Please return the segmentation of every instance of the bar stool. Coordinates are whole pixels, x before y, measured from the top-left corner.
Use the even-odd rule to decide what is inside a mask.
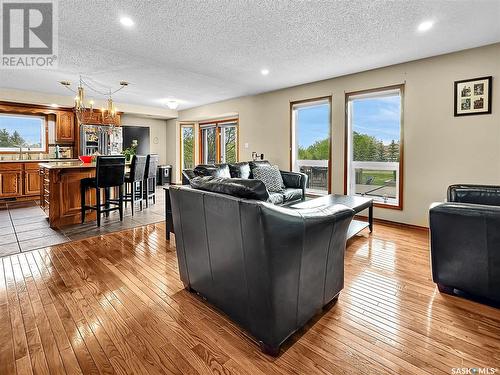
[[[127,202],[131,202],[131,209],[132,217],[134,214],[135,203],[140,202],[140,209],[142,212],[143,206],[144,176],[146,165],[146,161],[147,157],[145,156],[134,155],[131,163],[130,172],[125,174],[125,193],[124,197],[125,207],[127,206]]]
[[[153,204],[157,203],[156,202],[156,192],[155,194],[156,188],[157,168],[159,161],[159,156],[156,154],[148,154],[146,160],[146,166],[144,176],[144,185],[145,189],[144,194],[144,198],[146,202],[146,207],[149,207],[149,199],[153,199]],[[150,186],[152,182],[152,187]]]
[[[81,215],[82,223],[85,223],[85,218],[86,210],[97,210],[97,226],[100,227],[101,221],[101,214],[104,213],[109,217],[109,212],[118,210],[120,215],[120,221],[123,221],[123,187],[125,176],[125,157],[121,156],[98,156],[96,164],[96,177],[81,179]],[[86,205],[86,191],[90,188],[95,189],[96,195],[96,206]],[[110,188],[117,186],[119,190],[118,199],[110,199]],[[101,202],[101,189],[104,189],[105,195],[105,200],[103,205]],[[116,207],[109,207],[112,205]]]

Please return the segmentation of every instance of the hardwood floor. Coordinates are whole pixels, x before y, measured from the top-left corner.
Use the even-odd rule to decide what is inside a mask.
[[[10,256],[0,260],[0,374],[198,374],[451,374],[453,368],[500,367],[500,310],[456,297],[440,294],[431,282],[427,232],[379,224],[372,235],[359,236],[349,242],[346,254],[345,286],[336,305],[310,323],[307,328],[295,335],[277,359],[263,355],[238,327],[193,295],[183,290],[178,278],[175,248],[165,240],[164,223],[148,226]]]

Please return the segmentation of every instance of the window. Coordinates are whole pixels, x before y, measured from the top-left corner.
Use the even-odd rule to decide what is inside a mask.
[[[238,161],[238,125],[237,120],[225,120],[223,121],[200,124],[200,158],[202,164],[229,163],[234,163]]]
[[[346,182],[347,194],[352,195],[360,195],[373,198],[376,203],[383,206],[402,209],[402,98],[403,86],[395,87],[351,94],[347,94],[347,158],[347,178]]]
[[[181,172],[185,169],[193,169],[195,165],[195,129],[194,124],[181,124],[180,128],[181,132]]]
[[[33,116],[14,114],[0,114],[0,152],[18,152],[21,147],[24,151],[41,152],[46,152],[46,118],[43,116]]]
[[[308,174],[308,180],[307,193],[318,195],[327,194],[330,192],[331,146],[331,138],[330,134],[331,122],[331,97],[319,99],[297,102],[291,104],[292,119],[291,128],[291,170]]]

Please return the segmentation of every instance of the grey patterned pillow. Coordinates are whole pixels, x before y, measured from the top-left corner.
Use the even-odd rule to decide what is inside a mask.
[[[280,172],[278,166],[274,165],[275,166],[259,166],[252,169],[253,178],[263,181],[264,184],[269,192],[282,192],[284,188],[283,180]]]

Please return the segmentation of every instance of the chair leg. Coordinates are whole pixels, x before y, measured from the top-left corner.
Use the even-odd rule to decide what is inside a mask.
[[[123,196],[123,185],[119,187],[119,207],[120,221],[123,221],[123,209],[124,205]],[[134,203],[132,200],[132,209],[133,211],[133,207]]]
[[[152,189],[153,195],[153,204],[156,204],[156,188],[157,180],[155,176],[153,179],[153,191]]]
[[[85,221],[86,209],[85,205],[86,207],[86,189],[84,185],[82,183],[81,188],[81,223],[83,224]]]
[[[141,199],[140,202],[140,211],[144,210],[143,209],[144,192],[143,185],[143,181],[141,181],[139,182],[140,192]]]
[[[96,188],[96,202],[97,220],[97,226],[100,227],[101,225],[101,193],[99,188]]]
[[[136,183],[134,180],[131,184],[131,212],[133,217],[134,215],[134,210],[136,195],[135,196],[136,190]]]
[[[109,204],[110,194],[110,188],[105,188],[104,191],[105,198],[104,204],[105,202],[105,208],[106,210],[110,208],[110,202]],[[106,211],[105,214],[106,217],[109,217],[109,211]]]
[[[144,196],[145,194],[146,204],[146,208],[150,207],[149,206],[149,178],[148,178],[145,180],[146,184],[145,188],[145,192]]]
[[[124,183],[125,189],[125,195],[129,194],[128,193],[128,183],[126,182]],[[125,199],[124,203],[125,207],[127,207],[127,203],[128,203]]]

